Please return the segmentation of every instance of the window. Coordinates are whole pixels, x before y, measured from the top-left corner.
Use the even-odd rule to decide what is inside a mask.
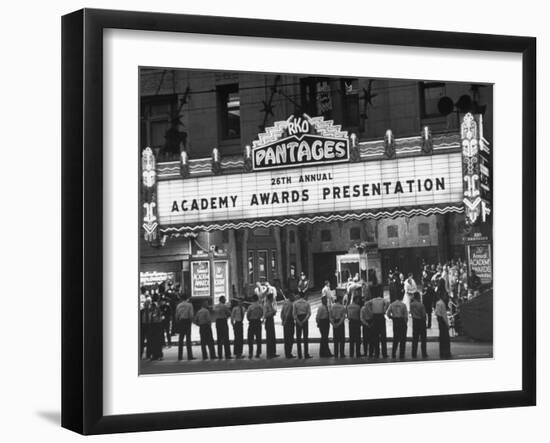
[[[254,236],[270,236],[270,229],[268,228],[257,228],[253,230]]]
[[[218,87],[218,96],[220,108],[221,139],[234,139],[240,137],[240,98],[238,84],[231,84]]]
[[[141,101],[141,149],[147,147],[151,147],[157,156],[160,153],[172,153],[179,154],[179,142],[184,140],[183,135],[180,135],[176,117],[177,113],[177,97],[174,95],[159,96],[143,97]],[[175,133],[176,137],[172,137]]]
[[[321,241],[323,242],[327,242],[331,241],[331,231],[326,229],[325,230],[321,230]]]
[[[387,237],[390,238],[397,238],[398,236],[398,226],[396,225],[391,225],[387,226]]]
[[[318,116],[322,116],[326,118],[331,118],[333,107],[330,82],[327,78],[314,77],[302,78],[300,83],[301,89],[301,108],[302,112],[306,113],[312,117]]]
[[[421,113],[422,117],[437,117],[442,115],[439,105],[440,99],[446,96],[446,84],[441,82],[420,82],[420,97]]]
[[[377,235],[377,222],[373,220],[368,220],[365,222],[366,232],[366,241],[369,243],[376,243],[377,241],[376,237]]]
[[[293,244],[294,242],[295,244],[295,232],[294,230],[290,230],[289,233],[289,243]]]
[[[418,235],[421,236],[429,236],[430,234],[430,227],[429,223],[419,223],[418,226]]]
[[[222,242],[225,243],[229,243],[229,231],[227,230],[223,230],[222,233]]]
[[[266,250],[261,250],[263,251],[257,251],[257,264],[258,280],[263,282],[267,280],[268,279],[267,268],[268,259]]]
[[[350,240],[361,240],[361,231],[359,227],[354,227],[350,228]]]
[[[343,109],[342,112],[342,122],[344,127],[355,127],[359,126],[359,100],[358,79],[342,79],[341,82],[342,104]]]

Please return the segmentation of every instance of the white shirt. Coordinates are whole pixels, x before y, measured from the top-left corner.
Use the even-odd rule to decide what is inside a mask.
[[[411,295],[415,292],[417,291],[417,286],[414,280],[412,278],[410,279],[405,280],[404,287],[404,289],[406,293]]]

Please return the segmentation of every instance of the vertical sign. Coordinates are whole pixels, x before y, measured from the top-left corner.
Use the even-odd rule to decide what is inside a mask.
[[[207,259],[203,261],[195,261],[191,262],[191,281],[192,297],[211,297],[210,284],[210,263]]]
[[[225,260],[221,261],[214,261],[214,273],[213,280],[214,294],[214,304],[217,304],[221,296],[225,296],[229,300],[228,285],[228,261]]]
[[[491,248],[489,244],[483,244],[479,245],[469,245],[468,248],[469,252],[468,255],[470,270],[474,270],[479,277],[482,284],[491,283],[492,281],[492,269]]]
[[[158,224],[157,219],[156,196],[156,165],[154,156],[152,150],[148,147],[142,151],[142,194],[144,202],[143,205],[143,220],[142,227],[144,231],[144,239],[149,242],[152,242],[157,239]]]
[[[487,218],[491,211],[488,200],[485,198],[489,189],[488,185],[489,181],[489,162],[488,155],[490,151],[488,145],[482,134],[482,120],[481,115],[479,127],[474,117],[471,113],[467,113],[464,117],[461,127],[461,138],[463,162],[464,197],[463,200],[465,211],[465,220],[466,224],[471,225],[475,224],[481,216],[482,223],[486,222]],[[483,189],[483,195],[480,193]]]

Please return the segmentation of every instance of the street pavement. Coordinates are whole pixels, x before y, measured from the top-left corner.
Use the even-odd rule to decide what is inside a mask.
[[[193,353],[195,360],[191,361],[186,360],[186,353],[184,347],[184,360],[177,361],[177,346],[164,349],[164,360],[156,361],[141,360],[141,374],[181,373],[190,372],[204,372],[228,370],[264,369],[295,367],[305,367],[335,365],[366,364],[396,364],[406,362],[422,362],[439,360],[439,343],[432,341],[427,343],[427,352],[429,356],[425,359],[420,356],[420,348],[417,359],[413,359],[411,355],[411,344],[409,340],[406,345],[406,355],[404,360],[391,358],[391,342],[388,343],[388,349],[389,357],[385,359],[381,357],[378,359],[365,357],[355,358],[349,358],[349,344],[346,342],[345,351],[346,358],[319,358],[319,343],[310,343],[309,349],[312,359],[284,359],[283,343],[277,345],[278,358],[269,359],[265,358],[265,346],[262,347],[262,354],[261,358],[227,359],[202,360],[200,346],[193,346]],[[452,360],[465,359],[492,358],[493,354],[492,343],[477,342],[464,339],[456,339],[451,342]],[[296,355],[296,345],[294,345],[292,354]],[[248,355],[248,348],[245,344],[244,352]],[[331,342],[331,351],[333,350]]]
[[[261,358],[222,360],[203,360],[199,343],[199,327],[193,324],[192,329],[193,354],[196,360],[190,361],[184,360],[180,362],[177,359],[177,334],[172,337],[172,346],[163,348],[163,360],[155,361],[141,360],[140,369],[142,374],[230,370],[280,368],[291,367],[372,363],[390,363],[406,361],[412,361],[411,350],[412,322],[409,318],[407,335],[406,356],[405,360],[391,359],[392,324],[391,320],[386,320],[389,359],[373,359],[365,357],[336,359],[319,357],[319,349],[320,333],[315,321],[317,309],[321,303],[319,293],[309,295],[308,300],[311,304],[312,314],[309,321],[309,351],[313,358],[309,359],[284,359],[283,338],[283,329],[280,317],[280,310],[282,302],[278,302],[278,310],[275,320],[275,327],[277,342],[277,352],[281,357],[267,360],[265,356],[265,331],[262,326],[262,335],[263,341]],[[477,358],[492,358],[492,343],[478,342],[462,337],[455,337],[455,333],[451,329],[451,351],[454,359]],[[417,358],[416,361],[435,360],[439,359],[438,337],[439,333],[437,321],[433,314],[431,328],[427,330],[428,350],[428,359]],[[246,341],[248,323],[244,320],[244,354],[248,356],[248,347]],[[229,329],[230,335],[231,349],[233,352],[233,331],[230,325]],[[215,343],[217,338],[215,324],[211,324]],[[349,356],[349,344],[346,342],[345,353]],[[349,333],[346,321],[346,338]],[[296,355],[296,344],[292,351]],[[184,357],[186,359],[186,351],[184,347]],[[387,292],[384,297],[389,298]],[[330,342],[331,352],[333,346]]]

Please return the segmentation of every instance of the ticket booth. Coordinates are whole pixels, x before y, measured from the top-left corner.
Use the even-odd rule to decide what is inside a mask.
[[[336,287],[337,295],[343,295],[346,293],[349,280],[357,277],[359,285],[368,281],[368,276],[367,272],[368,266],[367,252],[363,253],[355,252],[357,253],[349,253],[336,256],[337,288]]]

